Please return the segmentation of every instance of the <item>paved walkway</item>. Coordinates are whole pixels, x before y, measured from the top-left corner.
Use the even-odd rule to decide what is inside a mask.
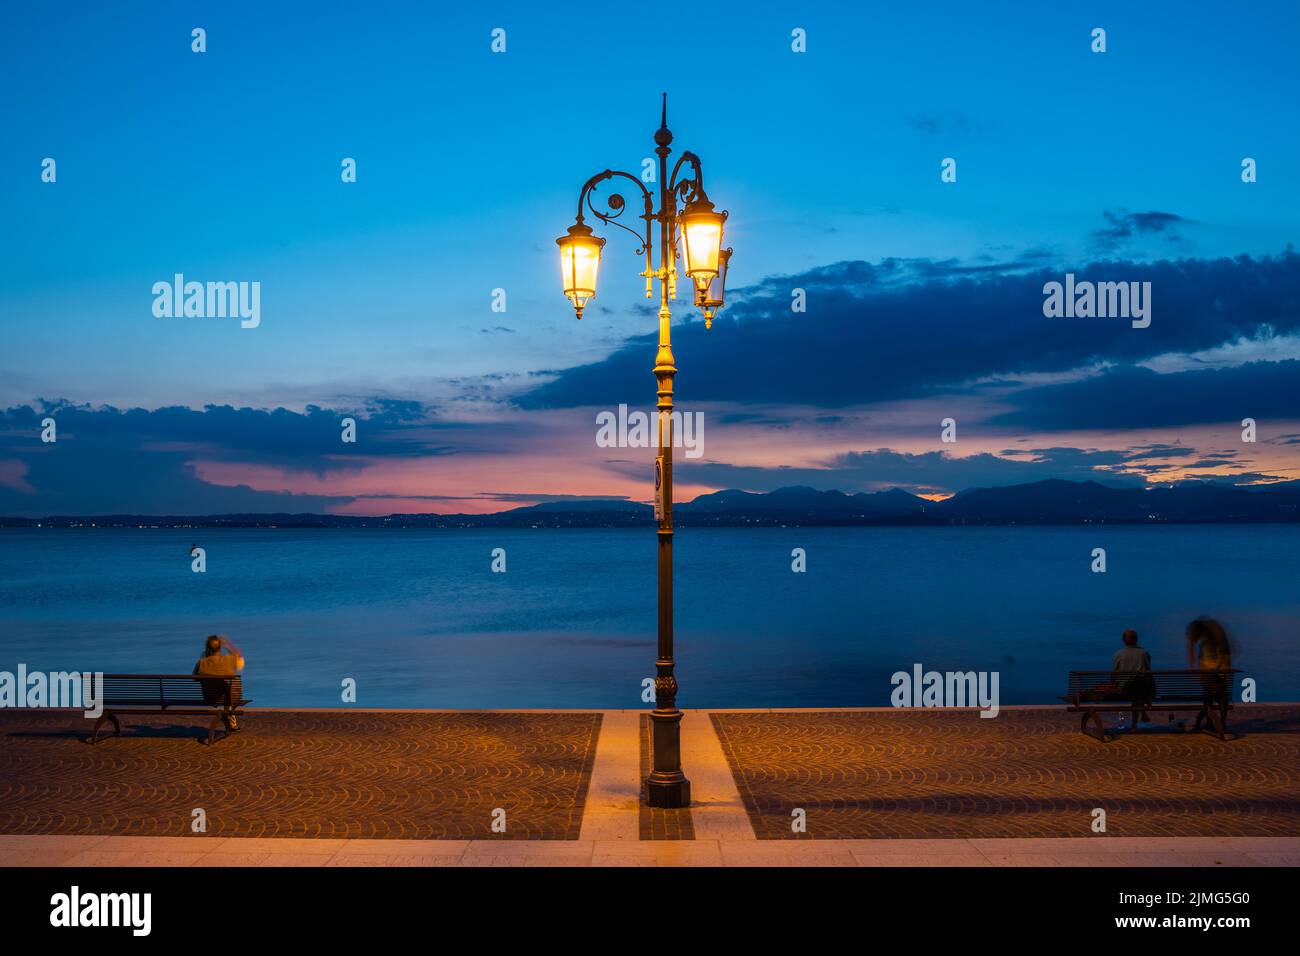
[[[252,712],[239,735],[204,748],[201,725],[152,718],[126,724],[123,737],[91,747],[83,743],[87,722],[66,713],[0,712],[0,865],[341,865],[426,866],[753,865],[1153,865],[1157,866],[1300,865],[1300,704],[1239,709],[1239,739],[1227,743],[1192,733],[1158,732],[1105,744],[1086,738],[1059,708],[1012,708],[990,722],[973,713],[895,711],[685,712],[683,757],[695,800],[689,812],[645,811],[639,783],[649,759],[642,712]],[[1107,833],[1091,832],[1092,806],[1107,807]],[[192,810],[205,809],[207,833],[191,833]],[[506,810],[506,832],[491,829],[497,808]],[[805,810],[806,829],[791,828],[793,808]]]
[[[1031,839],[740,841],[710,839],[689,841],[583,840],[568,841],[414,840],[170,837],[0,836],[0,866],[530,866],[973,866],[1149,866],[1153,867],[1300,866],[1300,838],[1136,838],[1106,837],[1042,840]]]
[[[1103,811],[1109,836],[1300,836],[1300,706],[1256,706],[1235,709],[1229,725],[1238,738],[1227,742],[1166,723],[1104,744],[1079,732],[1079,718],[1060,709],[1014,708],[987,720],[970,711],[941,710],[733,713],[714,713],[711,717],[738,782],[752,825],[761,839],[1089,837],[1096,810]],[[793,830],[792,815],[802,811],[804,831]]]
[[[190,836],[196,813],[201,811],[210,837],[259,837],[576,840],[601,722],[600,713],[487,712],[249,712],[239,733],[202,747],[207,723],[200,717],[123,717],[123,734],[90,746],[85,741],[91,723],[75,713],[45,711],[0,711],[0,833]]]

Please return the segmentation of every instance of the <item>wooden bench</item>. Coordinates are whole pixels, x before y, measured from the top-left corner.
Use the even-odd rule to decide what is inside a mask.
[[[1237,669],[1201,670],[1197,669],[1130,672],[1098,671],[1070,671],[1069,676],[1069,692],[1062,699],[1069,705],[1067,711],[1082,713],[1080,729],[1087,734],[1089,719],[1096,723],[1100,741],[1112,739],[1102,723],[1100,713],[1106,711],[1127,711],[1131,713],[1131,727],[1135,731],[1140,713],[1155,711],[1197,711],[1195,731],[1208,721],[1219,739],[1226,740],[1227,712],[1232,709],[1231,694]]]
[[[102,725],[107,721],[113,725],[116,734],[122,730],[117,716],[124,715],[174,714],[212,716],[206,743],[213,744],[218,724],[242,715],[244,706],[251,702],[242,696],[242,679],[238,676],[176,675],[135,675],[116,674],[103,676],[103,711],[95,723],[90,742],[97,743]]]

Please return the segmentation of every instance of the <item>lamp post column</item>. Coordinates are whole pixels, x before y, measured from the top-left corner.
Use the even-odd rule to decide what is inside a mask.
[[[681,768],[680,727],[682,715],[676,706],[677,684],[674,674],[673,625],[673,542],[672,495],[673,382],[676,371],[670,338],[669,282],[674,260],[673,233],[675,229],[676,199],[668,191],[667,161],[673,136],[666,126],[666,95],[664,118],[655,136],[659,161],[660,205],[660,275],[661,305],[658,313],[660,330],[654,373],[657,381],[657,408],[656,513],[657,522],[658,636],[655,685],[656,705],[651,715],[652,769],[647,781],[647,799],[650,807],[679,808],[690,805],[690,785]]]

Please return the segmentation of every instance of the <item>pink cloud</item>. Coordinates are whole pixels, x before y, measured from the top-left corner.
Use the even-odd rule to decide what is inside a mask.
[[[0,460],[0,485],[27,494],[36,494],[37,490],[25,481],[28,470],[28,466],[25,462],[14,459]]]

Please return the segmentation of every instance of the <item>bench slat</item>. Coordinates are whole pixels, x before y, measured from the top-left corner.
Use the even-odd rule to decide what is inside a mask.
[[[1146,703],[1202,703],[1209,699],[1230,699],[1234,675],[1242,672],[1234,669],[1218,670],[1182,670],[1125,672],[1103,671],[1073,671],[1069,673],[1068,692],[1064,699],[1075,707]]]
[[[207,708],[214,711],[243,706],[247,702],[242,693],[242,677],[215,675],[104,675],[103,698],[105,707],[152,707],[161,710],[173,710],[180,707]]]

